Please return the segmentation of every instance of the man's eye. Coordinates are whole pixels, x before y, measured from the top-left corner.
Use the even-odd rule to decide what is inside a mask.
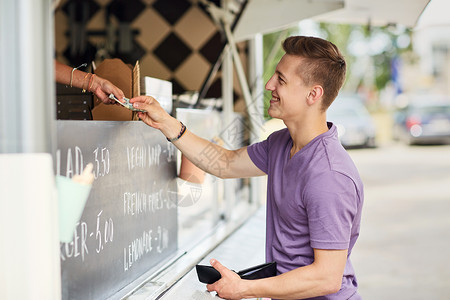
[[[280,83],[284,83],[284,80],[279,76],[278,75],[278,80]]]

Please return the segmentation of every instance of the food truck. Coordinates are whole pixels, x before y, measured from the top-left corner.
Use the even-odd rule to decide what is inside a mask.
[[[265,132],[263,116],[262,35],[289,27],[303,19],[382,25],[396,22],[412,27],[429,0],[401,1],[302,0],[144,1],[87,1],[0,0],[0,108],[0,182],[1,190],[0,226],[2,279],[0,285],[1,299],[206,299],[206,286],[198,281],[195,265],[207,263],[212,256],[238,271],[264,262],[265,212],[265,178],[237,179],[221,179],[205,173],[188,160],[158,131],[138,120],[136,113],[120,105],[105,105],[91,93],[62,84],[55,85],[54,59],[59,60],[74,69],[85,62],[87,72],[106,78],[123,90],[127,98],[147,94],[159,100],[165,109],[198,135],[230,149],[235,149],[259,141]],[[91,163],[94,181],[86,194],[60,183],[61,177],[69,179],[81,173]],[[214,150],[205,148],[204,159],[212,165],[219,158]],[[67,201],[75,201],[65,212],[61,212]],[[63,228],[69,232],[69,238],[61,238]]]

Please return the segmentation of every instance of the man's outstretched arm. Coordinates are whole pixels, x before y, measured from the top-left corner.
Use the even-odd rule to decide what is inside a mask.
[[[252,162],[245,147],[235,150],[229,150],[223,147],[196,135],[187,129],[183,132],[181,123],[166,112],[154,98],[147,96],[140,96],[130,100],[134,107],[145,110],[146,113],[138,112],[138,117],[148,125],[159,130],[169,139],[174,139],[172,142],[188,159],[201,169],[211,174],[220,178],[239,178],[266,175]]]

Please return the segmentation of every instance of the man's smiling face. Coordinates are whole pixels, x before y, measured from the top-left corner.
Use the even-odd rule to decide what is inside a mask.
[[[300,65],[304,59],[300,57],[286,54],[282,58],[278,64],[274,73],[265,86],[266,90],[271,91],[272,97],[270,101],[270,106],[267,113],[272,117],[281,119],[287,121],[293,118],[297,118],[301,117],[305,110],[305,99],[309,92],[309,88],[304,83],[298,74]]]

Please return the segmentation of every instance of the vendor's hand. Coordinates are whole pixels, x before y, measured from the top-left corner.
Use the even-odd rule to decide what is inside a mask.
[[[120,89],[113,84],[109,81],[103,78],[96,76],[95,76],[93,80],[94,82],[92,85],[91,92],[93,92],[98,98],[100,100],[105,104],[114,104],[117,102],[114,100],[109,98],[110,93],[114,94],[119,101],[123,102],[124,94],[121,89]]]
[[[138,112],[138,117],[148,125],[154,128],[158,129],[162,129],[163,124],[166,120],[170,119],[170,115],[163,109],[157,100],[152,97],[148,96],[139,96],[134,98],[130,99],[130,103],[132,103],[134,108],[142,109],[146,111],[145,113],[141,112]]]
[[[206,286],[208,291],[210,292],[214,291],[217,292],[218,296],[225,299],[240,299],[244,296],[242,293],[244,280],[241,279],[239,275],[223,266],[221,263],[214,259],[211,259],[210,263],[216,270],[220,272],[221,276],[221,279],[212,284],[209,284]]]

